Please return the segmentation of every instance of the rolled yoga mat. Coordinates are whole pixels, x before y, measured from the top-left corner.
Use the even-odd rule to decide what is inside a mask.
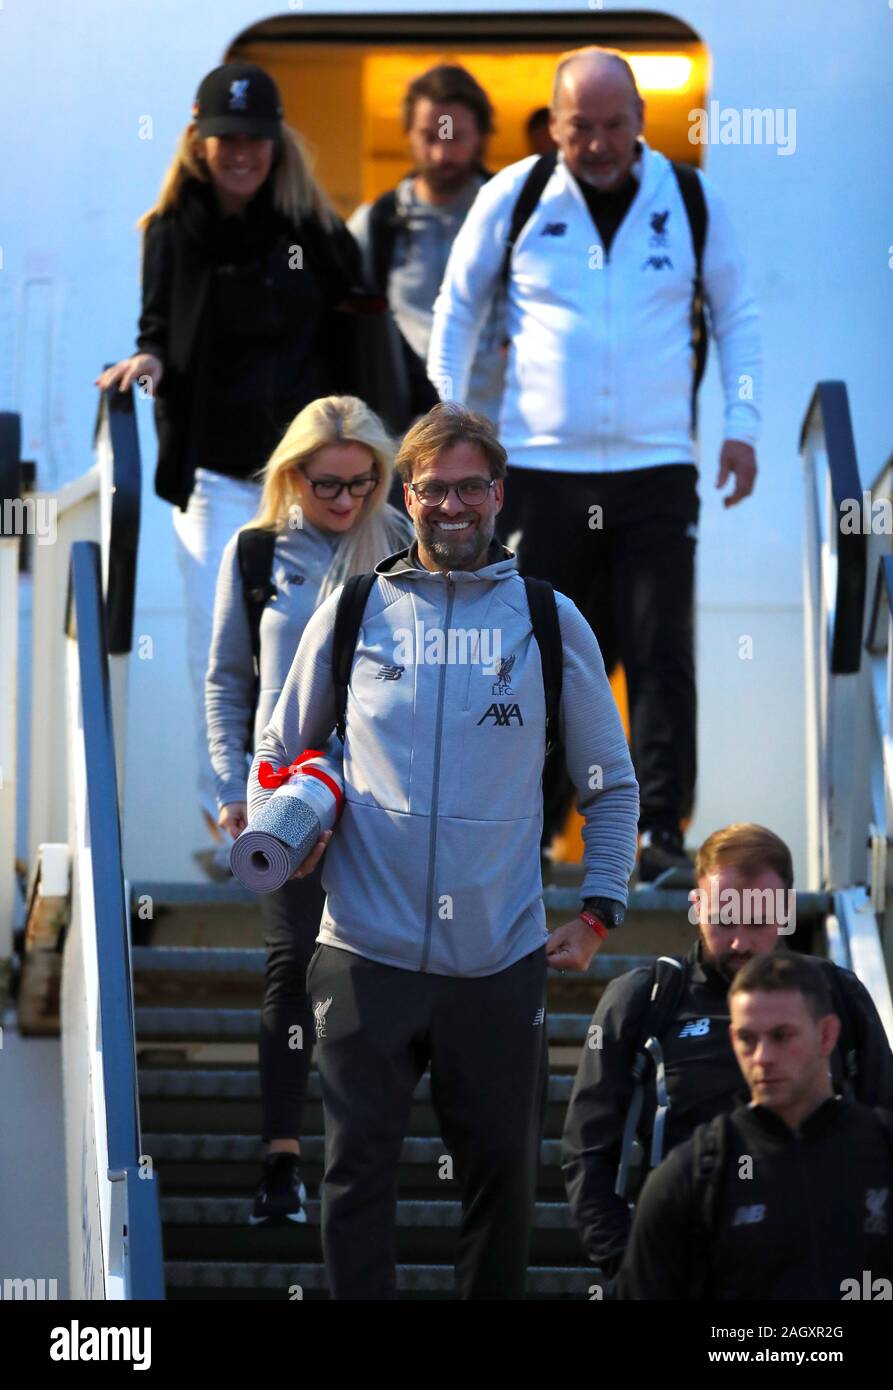
[[[230,853],[230,866],[235,877],[252,891],[263,893],[274,891],[290,878],[314,847],[321,833],[334,825],[343,800],[340,778],[327,759],[319,758],[302,763],[293,776],[276,790],[233,844]]]

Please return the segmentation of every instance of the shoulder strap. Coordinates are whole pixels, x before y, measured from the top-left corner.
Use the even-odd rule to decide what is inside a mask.
[[[824,972],[831,994],[835,1012],[840,1019],[841,1030],[837,1045],[843,1062],[844,1079],[854,1094],[860,1072],[859,1059],[858,1040],[860,1033],[856,1020],[856,1010],[854,1002],[849,995],[838,968],[830,961],[819,959],[819,967]]]
[[[333,634],[332,667],[335,695],[336,717],[336,731],[340,740],[344,743],[346,728],[346,712],[348,687],[355,649],[368,597],[376,578],[374,572],[350,576],[344,585],[338,601]]]
[[[708,1122],[697,1127],[693,1137],[693,1175],[696,1207],[701,1237],[708,1243],[715,1228],[720,1194],[725,1170],[729,1145],[729,1131],[730,1121],[728,1113],[722,1112]]]
[[[633,1065],[633,1093],[624,1126],[615,1192],[619,1196],[625,1196],[644,1101],[645,1079],[650,1058],[654,1068],[658,1106],[653,1129],[650,1165],[655,1166],[661,1161],[665,1121],[670,1105],[665,1083],[663,1058],[660,1042],[682,998],[688,977],[689,961],[661,955],[653,962],[651,986],[640,1023]]]
[[[691,233],[695,259],[695,276],[693,286],[691,317],[691,336],[693,359],[693,379],[691,417],[693,435],[697,427],[697,394],[706,366],[708,343],[707,325],[704,310],[704,299],[702,277],[703,252],[706,240],[708,218],[703,186],[697,170],[691,165],[673,161],[672,166],[683,202]]]
[[[501,271],[501,282],[504,288],[508,285],[512,252],[519,236],[539,202],[543,192],[556,166],[557,158],[557,151],[541,156],[531,168],[527,176],[514,206],[509,230],[505,244],[505,251]]]
[[[547,581],[525,575],[524,580],[533,632],[540,650],[546,705],[546,748],[547,754],[559,739],[559,721],[563,676],[563,652],[559,619],[553,586]]]
[[[389,273],[397,237],[402,221],[398,211],[396,189],[381,195],[372,205],[369,215],[368,228],[370,251],[370,264],[373,281],[372,288],[380,294],[386,294]]]
[[[248,527],[239,531],[237,541],[237,555],[243,590],[243,594],[251,637],[251,646],[255,669],[255,676],[259,676],[260,626],[263,609],[275,590],[271,578],[276,536],[272,530],[258,527]]]

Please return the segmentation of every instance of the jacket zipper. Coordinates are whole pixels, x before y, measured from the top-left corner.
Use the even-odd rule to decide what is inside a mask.
[[[426,972],[429,959],[434,909],[436,838],[442,740],[443,713],[447,662],[442,662],[440,670],[434,745],[434,766],[430,815],[428,878],[426,898],[426,919],[424,945],[420,970]],[[454,580],[447,575],[447,605],[444,632],[449,633],[455,590]]]

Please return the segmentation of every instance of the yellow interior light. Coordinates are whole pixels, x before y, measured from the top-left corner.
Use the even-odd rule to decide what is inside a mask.
[[[629,54],[628,58],[640,90],[651,92],[679,90],[687,85],[692,71],[692,60],[688,56],[660,54]]]

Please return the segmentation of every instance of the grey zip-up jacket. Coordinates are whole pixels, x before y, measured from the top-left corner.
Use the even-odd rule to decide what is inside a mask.
[[[355,651],[348,692],[344,754],[345,809],[323,861],[323,884],[328,894],[318,940],[385,964],[444,975],[483,976],[502,970],[546,943],[540,863],[546,708],[540,657],[515,557],[494,541],[486,565],[475,571],[430,572],[416,565],[416,545],[378,565]],[[638,786],[596,638],[570,599],[556,593],[564,654],[560,725],[568,764],[584,819],[585,873],[582,896],[602,895],[625,903],[636,850]],[[272,718],[258,741],[249,779],[249,821],[270,795],[256,780],[260,761],[287,764],[306,747],[324,747],[335,725],[331,660],[337,590],[318,607],[305,631]]]
[[[319,594],[342,537],[315,527],[304,516],[301,528],[284,528],[276,534],[271,577],[274,592],[263,610],[260,625],[260,679],[256,711],[254,707],[254,675],[250,633],[237,552],[238,532],[224,548],[217,580],[211,644],[205,689],[209,752],[215,776],[218,807],[247,800],[248,746],[252,720],[255,746],[275,707],[304,630],[317,605]],[[413,533],[409,518],[388,507],[387,519],[395,545],[407,542]],[[333,746],[340,765],[340,745],[336,739]]]

